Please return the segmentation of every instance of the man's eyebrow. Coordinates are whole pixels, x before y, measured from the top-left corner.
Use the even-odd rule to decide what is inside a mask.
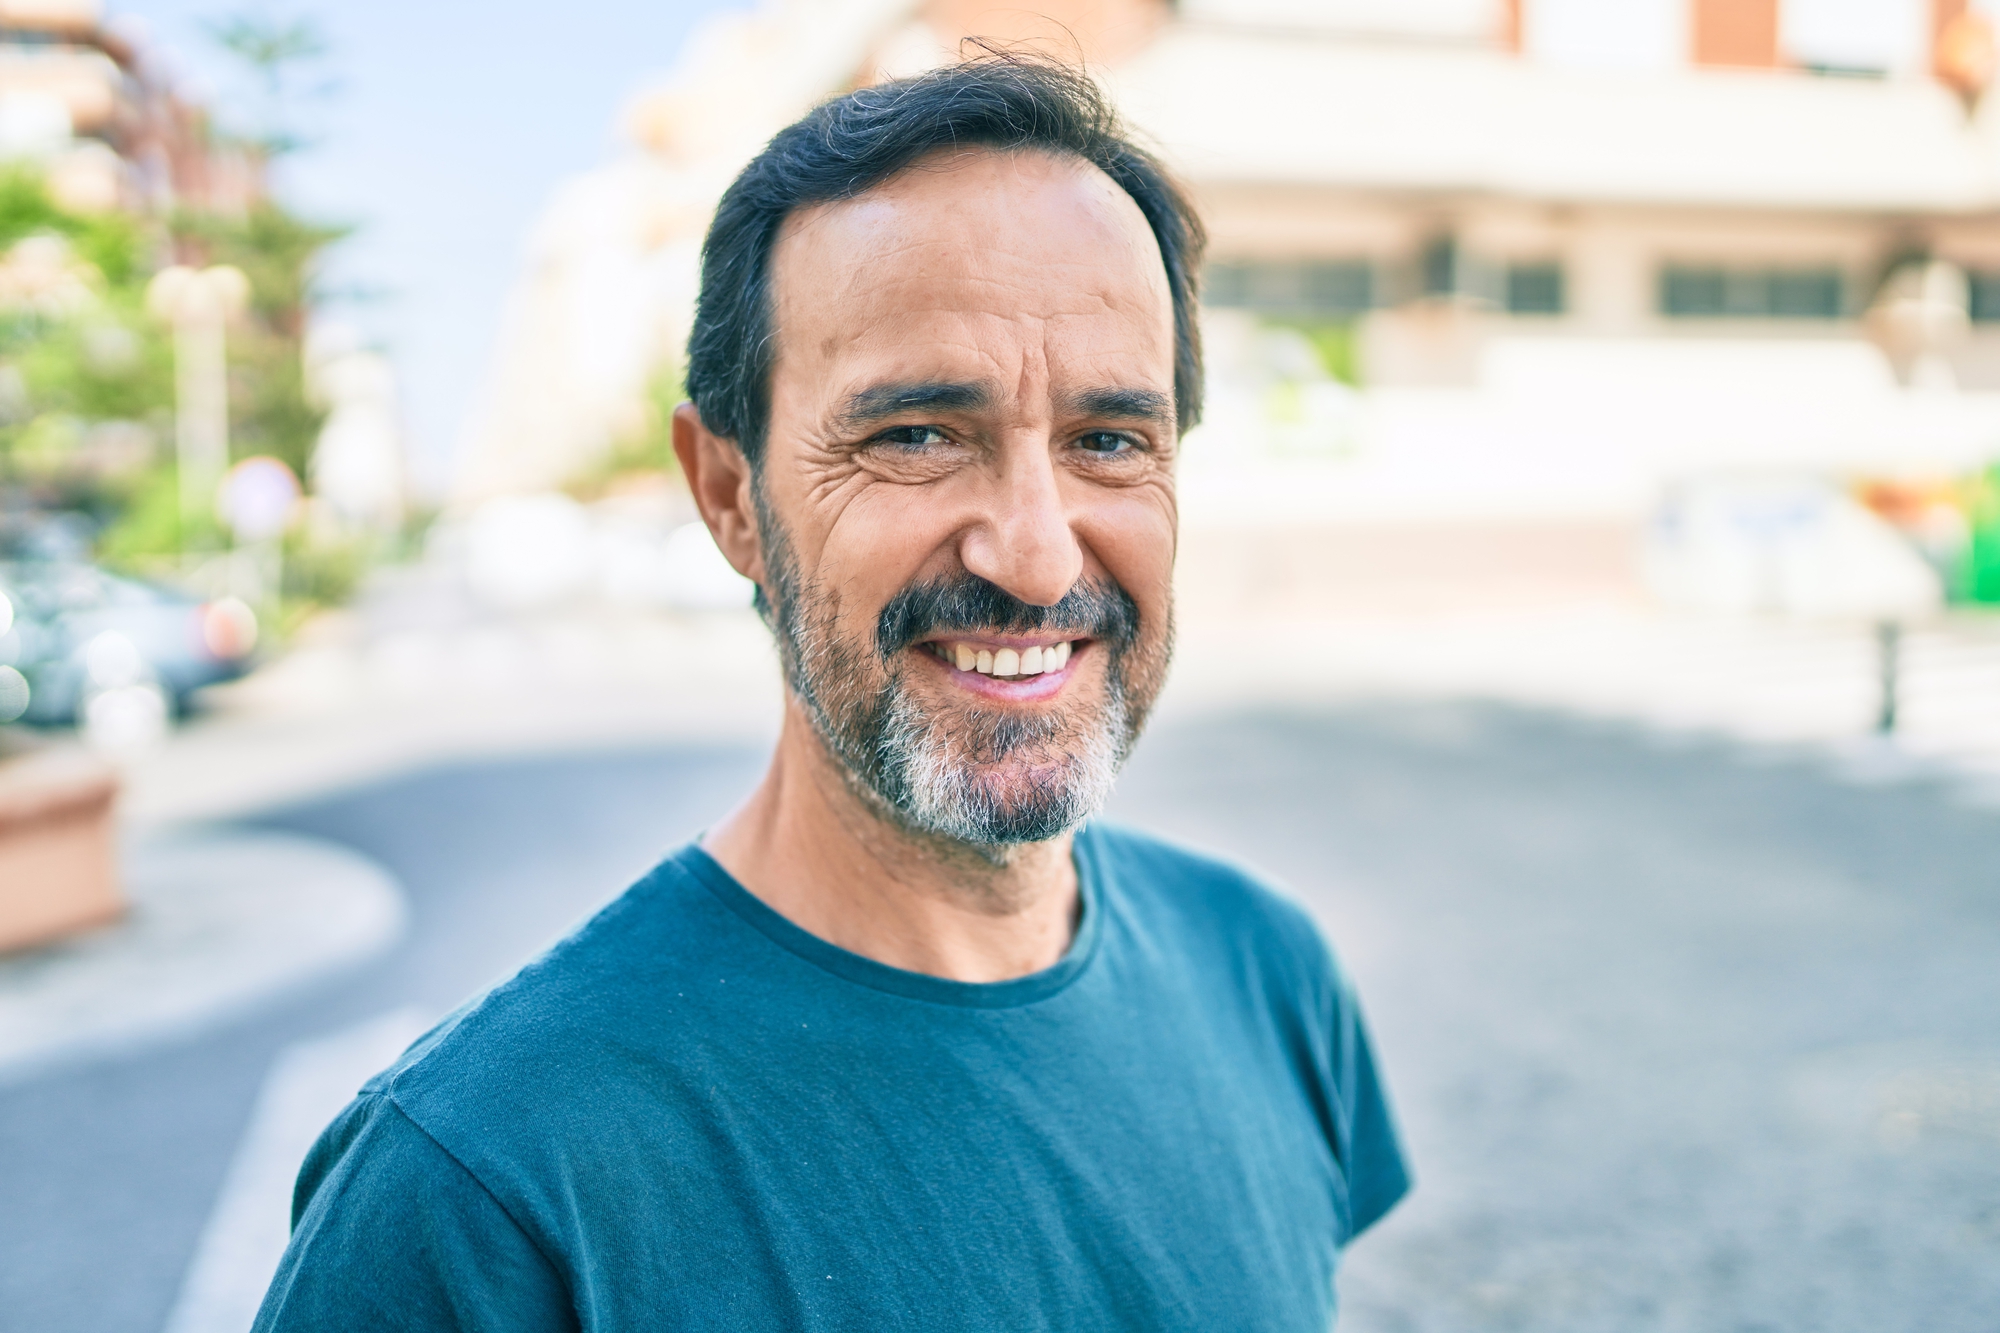
[[[1174,415],[1173,403],[1170,395],[1153,389],[1114,386],[1083,390],[1067,396],[1064,405],[1071,412],[1079,416],[1102,419],[1164,421],[1171,420]]]
[[[985,409],[993,398],[986,385],[972,382],[908,382],[875,385],[856,391],[843,400],[836,412],[835,420],[845,430],[858,430],[891,417],[919,411],[967,412]]]

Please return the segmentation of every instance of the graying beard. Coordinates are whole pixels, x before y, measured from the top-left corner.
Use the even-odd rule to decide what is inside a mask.
[[[974,712],[972,737],[951,735],[907,696],[895,668],[877,701],[844,719],[835,716],[821,695],[819,681],[859,679],[862,663],[804,610],[817,602],[800,583],[788,543],[759,503],[766,567],[777,599],[761,598],[759,607],[776,636],[786,677],[822,742],[836,755],[857,791],[909,831],[984,850],[988,860],[1004,860],[1005,847],[1055,838],[1101,810],[1134,739],[1126,696],[1116,661],[1106,675],[1109,700],[1078,752],[1047,754],[1054,763],[1036,766],[1026,797],[1006,803],[978,778],[976,766],[1002,762],[1023,748],[1047,746],[1061,730],[1061,718],[1023,719]]]
[[[1109,702],[1077,751],[1057,752],[1044,749],[1060,729],[1059,719],[1040,724],[974,714],[974,721],[988,723],[980,753],[965,753],[962,740],[922,713],[896,681],[891,684],[878,726],[871,786],[916,830],[965,844],[988,847],[1047,841],[1080,824],[1103,807],[1129,747],[1123,695],[1114,681]],[[1000,762],[1029,747],[1043,750],[1029,774],[1029,792],[1005,801],[979,777],[977,765]]]

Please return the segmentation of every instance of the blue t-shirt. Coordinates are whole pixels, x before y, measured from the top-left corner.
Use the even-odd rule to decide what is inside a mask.
[[[1001,984],[962,983],[896,969],[845,951],[791,925],[694,846],[679,851],[561,945],[440,1025],[367,1086],[315,1145],[298,1181],[292,1242],[257,1320],[257,1330],[849,1330],[853,1333],[1070,1330],[1326,1331],[1339,1249],[1404,1194],[1408,1179],[1353,996],[1307,915],[1240,871],[1131,832],[1093,825],[1074,840],[1083,907],[1071,950],[1051,969]]]

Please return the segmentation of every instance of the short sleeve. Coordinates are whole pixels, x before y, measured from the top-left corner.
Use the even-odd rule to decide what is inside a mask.
[[[1411,1179],[1384,1086],[1376,1066],[1371,1043],[1357,1000],[1349,988],[1341,986],[1340,1047],[1335,1056],[1346,1112],[1346,1142],[1341,1146],[1352,1215],[1350,1241],[1386,1214],[1409,1191]]]
[[[258,1316],[252,1333],[335,1333],[340,1330],[434,1330],[438,1333],[572,1330],[579,1327],[563,1281],[544,1255],[485,1187],[385,1095],[365,1092],[326,1130],[306,1160],[295,1193],[293,1236]]]

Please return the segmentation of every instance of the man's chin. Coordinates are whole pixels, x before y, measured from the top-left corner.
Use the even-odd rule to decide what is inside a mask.
[[[989,806],[962,808],[953,812],[957,817],[946,820],[908,820],[909,831],[926,838],[971,849],[991,859],[993,854],[1014,848],[1051,842],[1072,832],[1090,813],[1066,803],[1030,804],[1005,807]]]
[[[954,763],[940,755],[903,770],[894,786],[893,805],[902,822],[915,831],[973,846],[988,847],[1044,842],[1064,835],[1093,814],[1109,791],[1110,767],[1087,756],[1066,756],[1057,762]]]

